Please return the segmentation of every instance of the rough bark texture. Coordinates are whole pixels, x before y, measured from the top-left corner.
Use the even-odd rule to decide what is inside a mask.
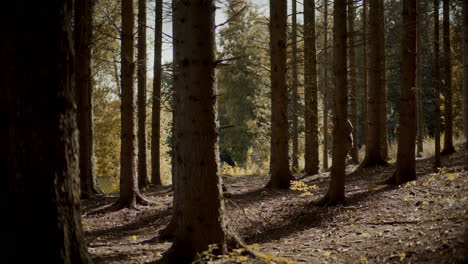
[[[268,187],[279,188],[289,188],[290,182],[293,178],[289,168],[288,145],[288,130],[287,107],[286,65],[286,50],[287,38],[286,34],[287,24],[287,1],[282,1],[270,0],[270,46],[271,68],[271,85],[272,89],[271,102],[271,136],[270,159],[270,180],[267,185]]]
[[[347,154],[345,149],[346,139],[347,109],[347,66],[346,62],[347,58],[347,29],[341,25],[346,25],[346,0],[334,0],[334,25],[333,29],[334,33],[334,63],[335,75],[334,104],[334,112],[333,119],[334,123],[333,136],[333,147],[332,160],[333,164],[331,170],[330,183],[328,191],[326,195],[321,201],[322,204],[332,205],[344,202],[345,198],[345,158]]]
[[[120,161],[121,165],[120,174],[120,197],[117,203],[118,207],[123,208],[123,207],[134,208],[139,203],[145,203],[143,198],[139,192],[138,185],[136,166],[136,106],[134,80],[134,70],[135,66],[134,59],[134,9],[132,0],[122,0],[122,27],[121,50],[121,86],[122,90],[121,103],[121,154]]]
[[[292,75],[292,99],[291,97],[292,105],[292,129],[291,133],[292,145],[292,170],[297,171],[299,166],[298,161],[298,74],[297,67],[298,67],[297,54],[297,4],[296,0],[292,0],[292,69],[291,73]]]
[[[92,104],[92,82],[91,59],[92,23],[92,16],[94,0],[75,0],[74,5],[74,32],[75,62],[75,73],[76,93],[78,112],[79,146],[79,163],[80,173],[81,195],[84,199],[95,195],[101,193],[97,187],[96,177],[94,167],[93,121]]]
[[[354,164],[359,164],[359,151],[357,142],[358,142],[359,131],[358,120],[358,113],[357,90],[357,71],[356,66],[355,45],[355,31],[354,27],[355,13],[355,6],[353,0],[348,3],[348,43],[349,51],[348,49],[349,70],[350,106],[350,111],[349,118],[352,124],[353,128],[353,136],[352,134],[354,145],[350,151],[350,155]]]
[[[146,37],[146,0],[138,0],[138,53],[137,57],[138,67],[137,75],[138,85],[138,185],[140,189],[147,187],[149,184],[147,169],[147,149],[146,142],[147,138],[146,131],[146,108],[147,94],[146,88],[147,76],[146,72],[147,66]]]
[[[440,74],[440,53],[439,36],[440,38],[439,29],[439,0],[434,0],[434,55],[434,78],[433,82],[434,88],[434,103],[435,107],[434,114],[435,151],[434,156],[434,169],[436,170],[441,167],[440,150],[440,141],[441,121],[440,98],[440,83],[441,79]]]
[[[364,136],[364,142],[367,142],[368,110],[368,77],[369,73],[368,62],[368,40],[367,36],[368,32],[368,25],[367,21],[368,17],[367,15],[368,5],[368,0],[363,0],[362,20],[363,26],[362,40],[363,42],[363,65],[362,78],[363,88],[362,86],[363,92],[362,105],[364,128],[362,132]],[[367,145],[365,143],[366,147],[367,149]]]
[[[422,1],[420,0],[417,3],[418,12],[417,23],[417,49],[416,82],[416,100],[417,130],[417,150],[416,152],[418,157],[422,157],[423,151],[424,123],[423,102],[423,88],[422,84],[423,72],[423,45],[422,41],[424,26],[423,22],[425,17],[422,11]]]
[[[445,119],[444,126],[444,147],[440,155],[445,155],[450,154],[455,152],[455,149],[453,145],[453,124],[452,101],[452,85],[451,64],[450,60],[451,56],[450,48],[451,50],[450,35],[450,11],[449,0],[443,0],[443,29],[444,51],[444,99],[445,97],[444,106],[444,115]]]
[[[68,1],[14,1],[4,3],[0,12],[0,23],[4,37],[0,42],[0,71],[0,117],[3,122],[0,137],[2,148],[0,194],[5,204],[5,227],[3,233],[8,242],[4,244],[2,251],[2,263],[90,263],[82,233],[80,206],[79,161],[79,153],[77,119],[77,106],[74,74],[74,55],[71,30],[72,26],[73,1]]]
[[[416,81],[416,56],[417,48],[416,44],[417,30],[417,1],[411,0],[403,0],[402,18],[403,26],[401,52],[402,57],[401,64],[400,99],[399,132],[397,160],[397,167],[395,172],[392,177],[387,182],[394,185],[399,185],[405,182],[416,180],[415,142],[416,138],[416,106],[415,89]]]
[[[382,117],[382,113],[384,101],[385,78],[384,45],[384,19],[383,0],[369,0],[370,17],[369,24],[369,57],[370,61],[369,70],[368,118],[367,120],[366,145],[366,156],[360,167],[368,167],[378,165],[383,165],[387,164],[384,158],[382,149],[384,144],[384,129],[386,126]]]
[[[195,258],[197,253],[207,250],[210,245],[217,245],[213,253],[226,254],[231,237],[228,231],[224,216],[224,204],[222,200],[221,179],[219,175],[218,128],[216,113],[215,71],[215,9],[214,0],[196,0],[188,2],[180,0],[175,0],[173,4],[174,69],[174,80],[175,96],[174,107],[175,129],[175,141],[174,150],[176,171],[174,186],[174,200],[178,202],[177,214],[177,228],[172,247],[164,254],[163,263],[191,263]]]
[[[464,130],[466,147],[468,148],[468,1],[463,1],[462,11],[463,13],[463,18],[462,22],[463,30],[462,44],[463,48],[463,104]]]
[[[327,68],[328,60],[328,0],[324,0],[324,35],[323,66],[324,85],[323,90],[323,159],[322,163],[323,165],[323,169],[326,170],[329,168],[328,161],[328,66]]]
[[[304,109],[305,113],[305,165],[304,172],[310,175],[319,173],[319,156],[318,133],[318,106],[317,83],[316,52],[315,25],[315,0],[305,0],[304,5],[304,69],[304,81],[305,105]]]
[[[154,65],[153,90],[153,95],[152,100],[153,104],[152,109],[152,126],[151,149],[151,183],[154,185],[162,185],[160,170],[160,128],[161,106],[160,102],[161,98],[161,76],[162,72],[161,68],[162,48],[162,0],[156,0],[155,29]]]

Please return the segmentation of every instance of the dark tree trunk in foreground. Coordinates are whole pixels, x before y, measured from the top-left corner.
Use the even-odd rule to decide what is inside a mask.
[[[347,66],[346,62],[347,58],[347,29],[341,25],[346,25],[346,0],[335,0],[334,3],[334,59],[335,77],[334,102],[334,110],[333,121],[334,125],[333,134],[333,146],[331,174],[331,178],[329,188],[327,193],[320,203],[330,205],[338,204],[344,202],[345,198],[345,160],[347,153],[345,148],[346,140],[347,109]]]
[[[178,204],[177,228],[172,246],[164,255],[162,263],[190,263],[195,259],[196,254],[207,250],[209,245],[216,245],[218,249],[212,252],[218,254],[227,254],[229,248],[241,246],[229,232],[224,217],[224,204],[222,200],[221,179],[219,175],[218,128],[216,113],[215,70],[215,1],[197,0],[188,2],[180,0],[175,0],[173,4],[174,69],[174,78],[175,98],[174,107],[175,129],[175,144],[174,148],[175,162],[174,202]]]
[[[298,66],[297,55],[297,11],[297,0],[292,0],[292,88],[292,99],[291,97],[292,105],[292,129],[291,133],[292,145],[292,167],[293,171],[297,172],[299,167],[298,160],[298,74],[297,70]]]
[[[462,11],[463,13],[463,17],[462,21],[463,31],[462,43],[463,49],[463,106],[464,116],[463,114],[464,130],[466,148],[468,148],[468,1],[463,1]]]
[[[349,118],[352,124],[353,128],[353,135],[352,135],[354,144],[352,149],[350,151],[350,155],[354,164],[359,164],[359,151],[357,142],[358,142],[359,131],[358,120],[358,112],[357,89],[357,75],[355,50],[356,50],[354,22],[355,18],[355,5],[353,1],[348,1],[348,43],[349,51],[348,49],[349,58],[349,72],[350,104],[350,111]]]
[[[2,263],[91,263],[83,240],[80,209],[79,162],[79,151],[76,107],[75,80],[73,74],[74,64],[72,36],[72,1],[12,1],[3,6],[0,12],[0,21],[5,37],[0,42],[1,57],[0,64],[0,115],[4,121],[0,135],[3,156],[1,162],[2,174],[0,186],[1,199],[6,202],[4,234],[8,240],[2,248]]]
[[[324,0],[324,36],[323,65],[323,75],[324,79],[323,81],[324,85],[323,90],[323,154],[323,169],[326,170],[329,168],[328,163],[328,87],[328,66],[327,68],[328,62],[328,0]]]
[[[147,99],[146,90],[147,73],[146,75],[147,63],[146,40],[146,0],[138,0],[138,53],[137,61],[138,69],[137,73],[138,85],[138,154],[138,185],[141,190],[149,185],[147,169],[147,157],[146,136],[147,138],[146,129],[146,103]]]
[[[434,115],[435,151],[434,169],[436,170],[441,167],[440,150],[440,141],[441,121],[440,98],[440,83],[441,79],[440,74],[440,60],[439,29],[439,0],[434,0],[434,55],[434,78],[433,82],[434,88],[434,104],[435,106]]]
[[[369,0],[370,5],[369,10],[370,14],[369,18],[369,56],[370,60],[369,69],[369,85],[367,121],[366,144],[366,155],[360,167],[369,167],[377,165],[385,165],[387,163],[383,154],[384,138],[384,133],[385,125],[382,116],[385,92],[385,64],[384,59],[385,55],[384,38],[384,9],[383,0]]]
[[[152,107],[152,126],[151,149],[151,183],[154,185],[162,185],[160,170],[160,138],[161,106],[160,102],[161,98],[161,80],[162,72],[161,68],[162,46],[162,21],[163,23],[162,14],[162,0],[156,0],[155,25],[155,36],[154,59],[154,69]]]
[[[445,70],[444,79],[445,83],[444,88],[444,96],[445,100],[444,105],[444,115],[445,119],[444,126],[444,147],[440,155],[445,155],[450,154],[455,152],[455,149],[453,145],[453,124],[452,101],[452,85],[451,64],[450,60],[451,58],[450,27],[450,13],[449,0],[443,0],[443,29],[444,51],[444,72]]]
[[[304,69],[304,82],[305,104],[304,108],[305,116],[305,164],[304,173],[310,175],[319,173],[319,156],[318,133],[318,105],[317,82],[316,53],[315,22],[315,0],[305,0],[304,5]]]
[[[92,82],[91,59],[92,23],[92,17],[94,0],[75,0],[74,7],[74,35],[75,59],[75,74],[76,94],[78,110],[79,146],[79,164],[80,172],[81,194],[82,198],[88,198],[101,193],[97,186],[94,164],[93,124],[92,101]]]
[[[270,0],[270,46],[271,68],[271,87],[272,91],[271,100],[271,137],[270,160],[270,180],[267,185],[268,187],[279,188],[289,188],[290,182],[293,178],[289,168],[288,145],[288,130],[287,107],[286,67],[286,50],[287,38],[286,34],[287,22],[287,1],[282,1]]]
[[[416,137],[416,100],[415,96],[416,74],[416,54],[417,50],[416,46],[417,30],[417,1],[411,0],[403,0],[402,18],[403,26],[401,51],[402,59],[401,63],[400,100],[399,131],[397,161],[396,170],[391,178],[387,182],[394,185],[399,185],[405,182],[411,181],[416,179],[415,145]]]
[[[138,188],[136,165],[136,113],[134,79],[134,49],[133,45],[134,41],[134,9],[132,0],[122,0],[122,29],[121,52],[121,87],[122,91],[121,102],[121,156],[120,161],[121,165],[120,174],[120,196],[116,206],[121,207],[133,208],[139,203],[147,204],[147,202],[141,195]]]

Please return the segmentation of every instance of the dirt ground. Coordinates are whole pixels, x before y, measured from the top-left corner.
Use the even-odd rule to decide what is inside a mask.
[[[271,190],[263,188],[267,181],[267,175],[223,176],[229,192],[225,199],[227,217],[230,228],[238,233],[251,248],[261,253],[257,258],[246,257],[234,252],[228,257],[212,258],[214,263],[435,263],[468,263],[468,154],[466,149],[442,158],[443,168],[440,173],[432,173],[432,159],[422,159],[417,161],[418,180],[398,187],[393,187],[377,184],[391,175],[395,168],[393,164],[388,166],[355,171],[356,166],[347,166],[346,193],[347,201],[345,205],[327,208],[314,206],[312,202],[320,198],[328,189],[328,173],[301,178],[298,174],[299,180],[315,188],[310,188],[308,195],[296,190]],[[143,206],[136,210],[111,211],[110,207],[117,197],[112,195],[84,201],[83,223],[89,251],[96,263],[150,263],[158,260],[172,243],[158,240],[158,233],[169,221],[171,213],[172,194],[169,187],[148,190],[144,194],[154,201],[155,205]]]

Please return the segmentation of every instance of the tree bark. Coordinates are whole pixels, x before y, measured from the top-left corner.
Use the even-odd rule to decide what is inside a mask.
[[[358,120],[358,113],[357,90],[356,83],[357,81],[355,47],[355,31],[354,27],[355,13],[355,6],[353,0],[348,3],[348,43],[349,51],[348,49],[349,69],[349,77],[350,99],[350,120],[354,129],[353,130],[352,138],[354,143],[352,148],[350,151],[350,155],[354,164],[359,164],[359,151],[357,142],[358,142],[359,131]]]
[[[346,0],[334,0],[334,25],[333,29],[334,33],[334,63],[335,75],[334,104],[334,111],[333,147],[332,160],[333,164],[331,170],[330,183],[328,191],[324,198],[320,202],[321,204],[332,205],[344,202],[345,198],[345,158],[347,154],[345,149],[346,139],[347,109],[347,66],[346,62],[347,58],[347,28],[342,26],[346,24],[347,19],[346,6]]]
[[[132,0],[122,0],[122,26],[121,49],[121,87],[122,91],[121,106],[121,156],[120,161],[121,165],[120,174],[120,197],[116,204],[118,208],[135,208],[138,203],[147,204],[148,201],[139,193],[136,166],[136,106],[134,82],[134,70],[135,66],[134,59],[134,9]]]
[[[363,46],[363,69],[362,73],[363,87],[362,86],[363,91],[362,106],[363,112],[364,128],[362,132],[364,136],[364,142],[367,142],[368,118],[368,77],[369,73],[368,62],[368,40],[367,36],[368,32],[367,12],[368,6],[368,0],[363,0],[363,9],[362,14],[363,32],[362,36]],[[367,150],[367,144],[365,144],[366,148]]]
[[[0,42],[1,57],[0,64],[0,114],[3,121],[0,137],[0,144],[2,148],[0,194],[6,205],[4,235],[9,238],[2,248],[2,263],[91,263],[82,234],[80,204],[79,163],[79,148],[77,120],[77,107],[74,71],[74,57],[72,27],[73,1],[18,1],[6,2],[0,11],[0,22],[4,36]]]
[[[152,116],[152,126],[151,149],[151,183],[158,186],[162,184],[160,170],[160,139],[161,105],[160,103],[161,99],[161,84],[162,70],[161,66],[162,50],[162,23],[163,25],[162,10],[162,0],[156,0],[155,29],[154,65],[153,92],[152,103],[153,101]]]
[[[417,27],[417,1],[411,0],[403,0],[402,17],[403,26],[401,52],[401,61],[400,102],[399,131],[397,161],[397,168],[393,175],[387,182],[394,185],[399,185],[406,182],[416,180],[416,174],[415,148],[416,134],[416,124],[414,121],[416,118],[416,104],[415,91],[416,79]]]
[[[368,116],[366,138],[366,155],[360,167],[369,167],[377,165],[386,165],[387,163],[384,158],[383,151],[385,127],[384,120],[382,120],[382,113],[383,109],[385,92],[385,68],[384,25],[384,19],[383,0],[370,0],[369,8],[371,13],[369,21],[369,56],[370,60],[369,71]]]
[[[463,115],[465,142],[466,148],[468,148],[468,1],[463,1],[462,10],[463,14],[462,17],[463,35],[462,39],[463,53],[463,111],[464,115]]]
[[[444,127],[444,147],[440,155],[445,155],[450,154],[455,152],[455,149],[453,145],[453,124],[452,101],[452,90],[451,59],[451,55],[450,48],[451,50],[450,35],[450,11],[449,0],[443,0],[443,28],[444,50],[444,82],[444,93],[445,97],[444,106],[444,114],[445,118]]]
[[[323,154],[323,169],[326,170],[329,168],[328,161],[328,66],[328,8],[328,0],[324,0],[324,35],[323,68],[323,74],[324,78],[323,83],[324,83],[323,92]]]
[[[424,17],[422,9],[422,1],[419,0],[417,3],[418,14],[417,29],[417,62],[416,69],[417,67],[416,80],[416,103],[417,111],[416,109],[417,121],[417,150],[416,152],[418,157],[422,157],[423,151],[424,124],[423,101],[423,88],[422,84],[423,72],[423,44],[422,33],[424,29]]]
[[[317,174],[319,171],[319,156],[318,133],[318,106],[317,83],[316,52],[315,25],[315,0],[305,0],[304,5],[304,72],[304,81],[305,105],[304,109],[305,113],[305,165],[304,172],[308,175]]]
[[[215,7],[214,0],[209,1],[203,0],[186,1],[176,0],[173,4],[174,69],[174,80],[175,96],[174,107],[175,129],[175,141],[174,150],[176,171],[174,186],[174,199],[178,205],[177,228],[172,246],[163,256],[162,263],[191,263],[195,258],[197,254],[209,249],[209,245],[216,245],[215,254],[227,254],[233,237],[228,230],[224,216],[224,206],[221,189],[222,181],[219,175],[218,130],[216,107],[215,66]],[[240,246],[241,242],[234,238],[236,247]]]
[[[138,56],[137,60],[138,64],[138,73],[137,77],[138,83],[138,185],[140,189],[148,187],[149,183],[147,169],[147,152],[146,141],[147,137],[146,130],[146,103],[147,99],[146,90],[147,75],[146,71],[147,67],[146,36],[146,0],[138,0]]]
[[[299,167],[298,160],[298,79],[297,64],[298,66],[297,57],[297,4],[296,0],[292,0],[292,73],[292,121],[292,130],[291,134],[292,144],[292,167],[293,171],[297,172]]]
[[[88,198],[101,193],[97,186],[97,182],[94,165],[93,123],[92,98],[92,82],[91,59],[92,23],[92,17],[94,2],[93,0],[75,0],[74,5],[74,27],[75,63],[75,73],[76,93],[78,112],[79,146],[80,144],[79,159],[81,194],[82,198]]]
[[[266,187],[279,188],[289,188],[290,182],[293,178],[289,168],[288,145],[288,130],[287,107],[286,67],[286,50],[287,38],[286,34],[287,22],[287,5],[286,1],[282,1],[270,0],[270,39],[271,79],[272,94],[271,97],[271,136],[270,159],[270,179]]]
[[[439,0],[434,0],[434,37],[434,78],[433,82],[434,88],[434,103],[435,107],[434,114],[434,130],[435,144],[434,165],[434,170],[437,171],[441,167],[440,150],[440,135],[441,125],[440,94],[440,83],[441,79],[440,74],[440,52],[439,37],[440,39],[439,30]]]

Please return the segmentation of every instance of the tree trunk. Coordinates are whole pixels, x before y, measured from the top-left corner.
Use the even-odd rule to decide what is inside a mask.
[[[398,149],[397,160],[397,168],[393,175],[387,182],[394,185],[399,185],[406,182],[416,180],[416,174],[415,148],[416,132],[416,108],[415,89],[416,79],[417,27],[417,1],[411,0],[403,0],[402,19],[403,30],[402,34],[401,59],[400,104],[399,127]]]
[[[5,36],[0,43],[2,57],[0,63],[0,111],[3,121],[0,138],[2,148],[0,194],[5,203],[4,214],[6,223],[3,234],[9,238],[2,250],[2,263],[91,263],[82,233],[80,205],[79,164],[79,148],[77,118],[77,106],[74,74],[74,59],[72,27],[73,1],[67,1],[16,1],[7,3],[0,11],[0,24],[5,25],[2,32]]]
[[[443,0],[443,28],[444,50],[444,68],[445,72],[444,76],[445,80],[444,91],[445,98],[444,107],[445,122],[444,123],[444,147],[440,155],[445,155],[450,154],[455,152],[455,149],[453,145],[453,124],[452,101],[452,89],[451,63],[450,61],[451,57],[450,28],[450,11],[449,0]]]
[[[321,204],[332,205],[344,202],[345,198],[345,160],[347,153],[345,147],[346,141],[347,107],[347,66],[346,62],[347,58],[347,32],[346,27],[341,26],[346,24],[346,0],[335,0],[334,3],[334,55],[335,80],[334,99],[334,113],[333,118],[334,122],[333,137],[333,144],[331,178],[328,191],[324,198],[320,201]]]
[[[464,122],[464,126],[465,144],[468,149],[468,1],[463,1],[462,11],[463,13],[462,17],[463,35],[462,39],[463,53],[463,109],[464,113],[463,118]]]
[[[423,63],[424,65],[423,56],[423,44],[422,33],[424,29],[424,23],[423,25],[424,17],[422,8],[423,6],[421,0],[419,0],[417,4],[418,13],[417,24],[417,62],[416,71],[417,69],[416,78],[416,103],[417,111],[416,109],[417,121],[417,150],[416,152],[418,157],[422,157],[423,151],[424,124],[423,101],[423,88],[422,84],[423,72]]]
[[[80,144],[79,159],[81,191],[81,196],[85,199],[101,193],[97,186],[94,164],[93,124],[92,99],[92,84],[91,61],[92,22],[92,17],[94,2],[93,0],[76,0],[74,4],[74,41],[76,58],[75,59],[75,72],[76,94],[78,110],[79,146]]]
[[[367,49],[368,40],[367,36],[368,32],[367,27],[368,29],[367,18],[368,0],[363,0],[363,8],[362,15],[363,31],[362,35],[363,47],[363,69],[362,73],[363,87],[362,86],[363,91],[362,106],[363,112],[364,128],[362,132],[364,137],[364,142],[367,142],[368,118],[368,103],[367,105],[368,99],[368,78],[369,72],[367,58],[368,60],[368,47]],[[366,148],[367,150],[367,144],[365,144]]]
[[[356,86],[357,78],[356,70],[355,41],[355,31],[354,27],[355,13],[355,9],[354,2],[350,1],[348,4],[348,42],[349,52],[348,50],[349,58],[349,70],[350,104],[350,120],[354,129],[353,130],[352,138],[354,143],[352,148],[350,151],[350,155],[354,164],[359,164],[359,151],[357,142],[359,133],[358,118],[357,88]]]
[[[434,78],[433,82],[434,88],[434,106],[435,104],[434,121],[435,145],[435,149],[434,170],[437,171],[441,167],[440,150],[440,135],[441,125],[440,94],[440,83],[441,79],[440,74],[440,62],[439,27],[439,0],[434,0],[434,55]]]
[[[121,156],[120,161],[121,165],[120,174],[120,196],[117,202],[118,208],[134,208],[139,203],[147,204],[147,202],[139,192],[136,168],[136,129],[135,125],[136,113],[134,81],[134,49],[133,45],[134,41],[134,9],[132,0],[122,0],[122,27],[121,50],[121,87],[122,91],[121,106]]]
[[[270,46],[271,68],[271,85],[272,89],[271,102],[271,137],[270,160],[270,180],[266,187],[279,188],[289,188],[290,182],[293,178],[289,168],[288,145],[288,131],[287,108],[286,66],[286,50],[287,38],[286,34],[287,22],[287,1],[282,1],[270,0]]]
[[[317,83],[316,54],[315,23],[315,0],[305,0],[304,5],[304,69],[304,81],[305,105],[304,109],[305,113],[305,165],[304,172],[308,175],[317,174],[319,171],[319,156],[318,133],[318,106]]]
[[[384,135],[384,129],[386,126],[382,117],[382,113],[383,109],[385,92],[385,72],[384,21],[383,0],[369,0],[370,4],[369,8],[371,13],[369,23],[369,56],[370,60],[369,71],[368,116],[366,138],[366,156],[360,167],[369,167],[377,165],[386,165],[387,163],[383,155]]]
[[[175,143],[174,150],[176,171],[174,186],[174,199],[178,205],[177,229],[172,247],[164,255],[162,263],[191,263],[195,258],[197,254],[209,249],[209,245],[216,245],[215,254],[227,254],[230,242],[233,237],[228,231],[224,216],[224,204],[222,200],[221,179],[219,175],[218,128],[216,112],[215,65],[215,6],[214,1],[196,0],[188,2],[180,0],[175,0],[173,4],[174,69],[174,79],[175,97],[174,106],[175,128]],[[235,246],[240,246],[238,241]]]
[[[162,185],[160,170],[160,141],[161,103],[161,79],[162,71],[161,67],[162,49],[162,11],[162,0],[156,0],[155,29],[154,65],[153,92],[152,103],[153,101],[152,112],[152,126],[151,149],[151,183],[154,185]]]
[[[138,59],[137,57],[138,65],[138,73],[137,77],[138,81],[138,185],[140,189],[148,187],[149,183],[147,171],[147,167],[146,126],[146,100],[147,102],[146,87],[147,76],[146,71],[147,66],[146,37],[146,0],[138,0]]]
[[[328,161],[328,0],[324,0],[324,41],[323,62],[324,60],[323,67],[324,84],[323,91],[323,154],[323,169],[326,170],[329,168]]]
[[[297,8],[297,4],[296,0],[292,0],[292,100],[292,130],[291,134],[292,144],[292,167],[293,171],[297,172],[299,167],[298,160],[298,81],[297,64],[298,66],[297,57]]]

